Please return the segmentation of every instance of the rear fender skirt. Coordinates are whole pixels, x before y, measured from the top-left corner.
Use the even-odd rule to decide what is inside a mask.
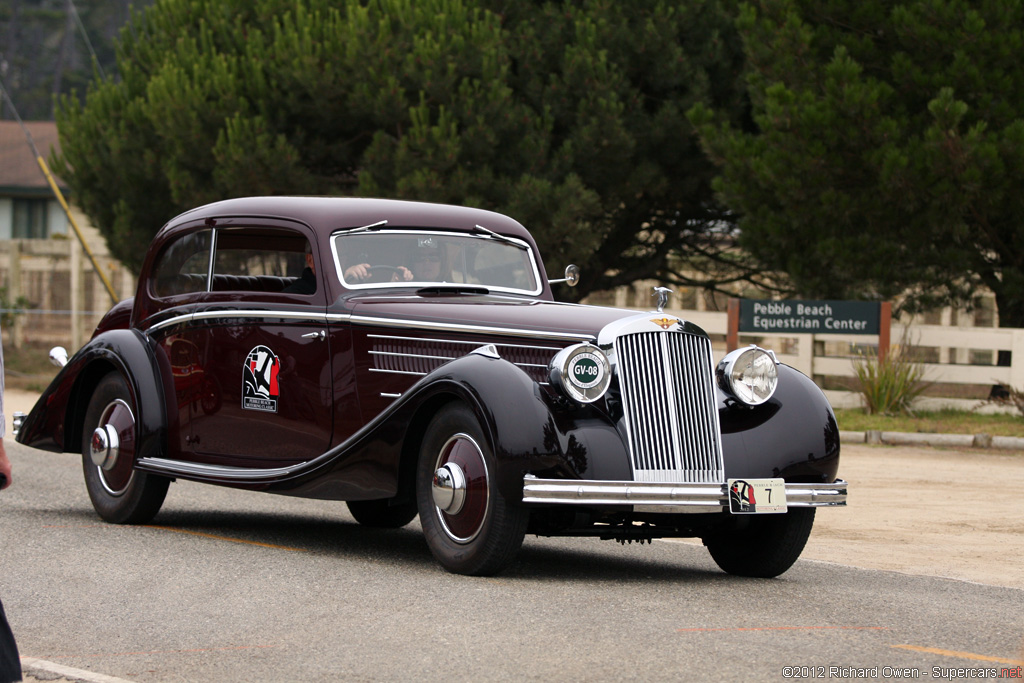
[[[81,449],[80,439],[84,416],[92,392],[99,379],[110,371],[116,370],[124,376],[135,399],[136,421],[139,428],[138,457],[153,457],[165,452],[167,437],[164,386],[157,368],[164,366],[150,341],[137,330],[118,329],[105,332],[93,338],[74,355],[49,385],[26,418],[17,438],[19,443],[46,450],[75,452]]]

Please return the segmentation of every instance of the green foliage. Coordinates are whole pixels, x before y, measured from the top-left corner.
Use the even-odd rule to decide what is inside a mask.
[[[859,391],[865,399],[865,407],[868,414],[895,415],[911,412],[911,406],[914,400],[928,388],[929,383],[923,381],[925,371],[923,365],[915,362],[908,356],[908,347],[902,345],[891,347],[889,353],[881,359],[874,353],[864,355],[853,361]]]
[[[683,112],[702,101],[735,122],[742,112],[740,45],[725,0],[678,3],[669,0],[510,2],[481,0],[163,0],[137,17],[122,34],[119,55],[120,78],[93,81],[84,103],[64,98],[57,116],[64,157],[54,164],[120,260],[138,267],[148,241],[161,224],[179,212],[210,200],[256,194],[317,194],[383,196],[474,205],[513,215],[532,230],[554,272],[572,260],[584,266],[584,279],[573,296],[668,272],[671,256],[703,240],[722,223],[723,211],[709,200],[712,171]]]
[[[1019,0],[924,0],[903,2],[819,0],[757,0],[744,5],[738,22],[748,59],[747,79],[757,131],[743,131],[708,107],[699,105],[689,111],[706,148],[722,172],[714,185],[723,201],[741,215],[742,244],[768,268],[787,273],[805,297],[890,299],[909,291],[910,308],[966,301],[981,283],[995,291],[1002,326],[1024,326],[1024,194],[1020,190],[1024,177],[1024,74],[1018,59],[1024,45],[1024,10]]]
[[[32,307],[30,301],[24,296],[19,296],[14,301],[10,300],[7,287],[0,287],[0,309],[2,309],[2,313],[0,313],[0,327],[9,329],[13,324],[18,316],[24,315],[26,310]]]

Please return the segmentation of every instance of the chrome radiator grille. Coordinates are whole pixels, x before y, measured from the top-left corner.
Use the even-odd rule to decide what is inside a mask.
[[[635,480],[645,482],[703,482],[718,483],[724,481],[724,466],[713,378],[710,339],[685,333],[661,332],[643,332],[617,337],[614,345]]]

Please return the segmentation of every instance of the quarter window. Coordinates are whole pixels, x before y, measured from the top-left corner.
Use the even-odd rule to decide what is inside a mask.
[[[167,246],[160,255],[154,268],[150,288],[154,296],[161,298],[183,294],[206,291],[209,268],[210,248],[213,231],[206,229],[184,235]]]

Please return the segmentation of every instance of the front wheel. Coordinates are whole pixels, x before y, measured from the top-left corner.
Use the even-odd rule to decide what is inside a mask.
[[[87,490],[94,507],[101,518],[109,522],[127,524],[146,523],[155,516],[164,501],[170,480],[166,478],[137,471],[134,467],[138,434],[134,403],[124,378],[116,371],[102,377],[92,396],[86,412],[82,440],[83,468]]]
[[[743,529],[718,534],[703,540],[712,557],[723,571],[740,576],[770,578],[780,575],[789,569],[799,557],[810,535],[815,515],[815,508],[791,508],[784,514],[774,514],[748,517],[743,520],[749,524]]]
[[[465,404],[454,403],[446,406],[437,413],[427,430],[421,446],[416,479],[417,496],[421,525],[431,552],[444,568],[453,573],[482,576],[496,574],[511,563],[522,544],[528,520],[528,510],[508,503],[498,491],[495,480],[496,464],[478,420]]]

